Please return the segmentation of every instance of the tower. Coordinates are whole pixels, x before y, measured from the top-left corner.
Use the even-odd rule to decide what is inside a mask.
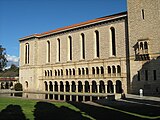
[[[158,67],[160,64],[159,60],[160,52],[160,1],[158,0],[127,0],[128,8],[128,26],[129,46],[129,52],[130,72],[130,80],[131,92],[136,93],[138,93],[139,89],[142,88],[146,94],[158,94],[160,87],[159,89],[160,83],[160,76],[157,76],[160,74],[160,70]]]

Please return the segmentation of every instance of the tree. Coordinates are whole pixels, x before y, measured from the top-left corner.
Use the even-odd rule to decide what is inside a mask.
[[[0,72],[2,72],[4,68],[5,66],[6,68],[7,63],[6,54],[5,50],[7,50],[1,46],[3,45],[0,45]]]

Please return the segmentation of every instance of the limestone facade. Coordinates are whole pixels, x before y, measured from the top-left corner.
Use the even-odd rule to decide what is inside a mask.
[[[31,35],[20,39],[20,75],[19,77],[20,81],[23,85],[24,90],[33,91],[49,91],[58,92],[103,93],[118,93],[127,92],[138,93],[139,88],[148,89],[147,93],[154,93],[158,92],[160,84],[159,83],[160,80],[158,62],[158,57],[160,53],[159,41],[160,35],[158,35],[159,27],[160,13],[157,11],[160,2],[157,0],[146,0],[149,2],[144,2],[144,0],[128,0],[128,13],[124,12],[92,20],[43,33]],[[140,80],[147,76],[146,80]],[[147,84],[153,84],[153,86]],[[151,90],[148,90],[149,86]]]

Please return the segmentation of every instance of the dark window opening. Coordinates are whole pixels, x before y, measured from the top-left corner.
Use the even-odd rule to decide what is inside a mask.
[[[96,57],[97,57],[101,56],[99,54],[99,32],[97,31],[95,31],[96,37]]]
[[[111,33],[112,45],[112,55],[116,56],[116,47],[115,34],[115,28],[112,27],[111,29]]]

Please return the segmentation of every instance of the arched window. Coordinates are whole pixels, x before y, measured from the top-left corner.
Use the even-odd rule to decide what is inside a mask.
[[[143,42],[140,42],[140,50],[143,50]]]
[[[47,41],[47,62],[50,62],[50,41]]]
[[[72,72],[70,68],[69,71],[69,75],[72,75]]]
[[[57,76],[57,71],[55,69],[55,76]]]
[[[89,71],[87,67],[86,69],[86,75],[90,74],[89,73]]]
[[[92,67],[92,74],[95,74],[95,69],[96,68]]]
[[[108,74],[111,74],[111,67],[110,66],[106,67],[108,68]]]
[[[103,66],[100,67],[101,71],[101,74],[104,74],[104,70]]]
[[[116,69],[115,66],[112,66],[112,73],[115,74],[116,73]]]
[[[75,75],[75,69],[73,67],[73,75]]]
[[[45,69],[45,76],[47,76],[47,71]]]
[[[148,43],[146,42],[144,42],[144,49],[148,49]]]
[[[117,67],[117,73],[121,73],[121,68],[118,64]]]
[[[100,68],[96,67],[96,73],[99,74],[99,69]]]
[[[81,70],[82,69],[78,68],[78,75],[81,75]]]
[[[29,51],[30,47],[29,49],[29,43],[26,43],[25,46],[25,64],[29,64],[29,57],[30,49]]]
[[[57,42],[57,60],[59,63],[60,59],[60,39],[58,37]]]
[[[50,72],[51,71],[47,70],[48,76],[50,76]]]
[[[85,75],[85,71],[83,67],[82,70],[82,75]]]
[[[72,37],[70,35],[68,38],[68,59],[71,60],[72,60]]]
[[[113,27],[110,28],[111,34],[111,43],[112,51],[112,55],[116,56],[116,46],[115,33],[115,28]]]
[[[50,76],[52,76],[52,70],[50,70]]]
[[[81,35],[81,59],[85,59],[85,37],[83,33]]]
[[[61,76],[63,76],[63,70],[61,68]]]
[[[58,76],[60,76],[60,70],[58,68]]]
[[[27,90],[28,87],[28,81],[25,81],[25,86]]]
[[[99,57],[100,55],[99,51],[100,53],[99,46],[99,33],[96,29],[95,34],[95,53],[96,57]]]
[[[68,77],[68,70],[66,68],[66,74]]]

